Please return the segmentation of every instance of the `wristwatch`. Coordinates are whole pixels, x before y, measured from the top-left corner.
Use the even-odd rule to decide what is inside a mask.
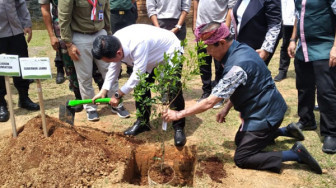
[[[175,29],[176,27],[179,31],[182,27],[182,26],[177,24],[176,26],[175,24]]]
[[[119,91],[115,92],[114,96],[115,96],[116,99],[119,99],[123,97],[117,92]]]

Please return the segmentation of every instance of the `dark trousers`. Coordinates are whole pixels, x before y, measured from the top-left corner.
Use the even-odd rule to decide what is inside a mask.
[[[17,55],[20,57],[28,57],[28,47],[25,39],[23,34],[13,36],[9,37],[0,38],[0,54],[5,53],[9,55]],[[22,77],[13,77],[14,86],[16,87],[19,93],[20,97],[28,97],[29,81],[29,80],[22,79]],[[4,77],[0,75],[0,105],[6,105],[6,102],[4,98],[7,93],[5,85]]]
[[[296,75],[296,87],[298,91],[298,114],[300,118],[300,122],[304,124],[315,123],[315,117],[313,111],[315,104],[315,89],[317,89],[317,100],[319,105],[320,117],[320,130],[322,136],[336,136],[336,67],[329,68],[329,59],[309,62],[300,61],[296,57],[294,62]]]
[[[178,19],[158,19],[158,22],[160,26],[160,28],[164,28],[165,29],[170,30],[174,28],[178,21]],[[184,40],[186,37],[186,32],[187,34],[186,28],[186,24],[184,23],[179,31],[176,33],[175,34],[179,40]]]
[[[177,95],[178,96],[175,95],[169,96],[169,101],[173,100],[175,98],[175,99],[170,106],[170,108],[178,111],[183,110],[185,107],[185,102],[182,91],[181,89]],[[147,123],[149,123],[151,110],[151,107],[149,106],[142,108],[142,101],[136,101],[136,109],[141,111],[139,112],[144,115],[143,116],[140,120],[144,121]],[[173,121],[173,127],[174,129],[179,128],[184,128],[185,124],[185,118],[182,118],[182,119],[175,121]],[[154,77],[153,79],[154,73],[154,71],[152,71],[146,80],[146,82],[151,83],[155,82],[154,81]],[[151,93],[150,89],[147,89],[145,93],[142,97],[142,99],[146,99],[151,98]],[[181,86],[181,82],[177,83],[177,84]],[[140,110],[143,109],[144,111]]]
[[[281,169],[282,157],[282,151],[272,152],[266,152],[262,151],[268,145],[277,137],[277,130],[281,124],[282,120],[280,122],[266,130],[254,131],[241,131],[239,129],[235,137],[235,143],[237,147],[235,152],[234,159],[236,165],[241,168],[261,170],[267,170],[279,173]]]
[[[212,90],[211,80],[212,78],[212,56],[208,56],[204,58],[206,64],[201,66],[200,67],[201,79],[203,84],[202,89],[204,94],[210,94]],[[215,66],[215,84],[217,84],[222,77],[223,71],[223,66],[218,61],[214,60]],[[206,53],[206,49],[201,49],[203,50],[198,50],[197,53],[201,53],[202,52]]]
[[[286,74],[288,70],[290,63],[290,58],[287,51],[290,42],[291,34],[292,36],[293,26],[289,26],[283,25],[282,45],[281,48],[280,53],[279,72]]]

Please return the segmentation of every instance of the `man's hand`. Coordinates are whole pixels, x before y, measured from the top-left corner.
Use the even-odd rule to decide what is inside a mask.
[[[25,38],[28,33],[27,39],[26,39],[28,43],[29,43],[32,37],[32,29],[30,28],[24,28],[24,37],[25,35]]]
[[[100,98],[104,98],[106,96],[107,90],[105,89],[101,89],[101,91],[92,98],[92,101],[95,105],[95,100]]]
[[[179,111],[172,110],[168,109],[168,110],[162,113],[162,116],[163,120],[167,122],[174,121],[181,119],[182,117],[179,116]]]
[[[295,57],[295,53],[296,43],[294,41],[290,41],[287,51],[290,58],[294,58]]]
[[[225,108],[221,110],[216,116],[216,121],[219,123],[227,122],[225,120],[225,118],[227,115],[229,111]]]
[[[180,30],[178,28],[174,28],[170,30],[172,31],[171,32],[175,33],[175,34]]]
[[[255,51],[259,54],[260,58],[264,60],[264,61],[268,58],[269,54],[270,53],[263,49],[258,49]]]
[[[331,49],[330,53],[329,66],[330,67],[335,67],[336,65],[336,46],[333,46]]]
[[[55,51],[58,51],[59,45],[59,41],[56,36],[52,36],[51,38],[50,36],[50,41],[51,45]]]
[[[112,97],[109,103],[112,107],[117,107],[119,105],[120,99],[119,99]]]
[[[75,45],[71,43],[71,45],[67,45],[67,47],[68,53],[72,60],[74,61],[78,61],[79,59],[80,52],[79,51]]]

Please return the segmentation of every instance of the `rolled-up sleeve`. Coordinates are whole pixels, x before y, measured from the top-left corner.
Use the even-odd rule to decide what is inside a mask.
[[[281,27],[282,16],[281,11],[281,1],[277,0],[266,0],[265,3],[266,10],[265,11],[265,16],[267,20],[268,30],[266,34],[265,39],[263,43],[261,48],[265,50],[271,54],[274,50],[277,39],[280,33]]]
[[[26,4],[25,0],[18,0],[20,1],[16,1],[16,8],[18,13],[19,19],[23,28],[31,28],[32,26],[31,18],[28,10]]]
[[[222,98],[226,101],[226,99],[227,101],[230,97],[234,92],[240,85],[245,85],[247,80],[247,75],[246,73],[241,67],[237,66],[233,66],[229,71],[228,73],[224,75],[224,76],[213,89],[211,94],[217,97]]]
[[[189,13],[191,4],[191,0],[182,0],[182,5],[181,10],[186,12]]]
[[[61,37],[63,41],[68,42],[72,42],[72,32],[71,27],[72,17],[72,13],[74,6],[74,0],[62,0],[58,2],[58,12],[60,29],[61,33]]]
[[[147,12],[149,18],[154,15],[155,15],[159,14],[157,13],[157,9],[156,4],[154,0],[146,0],[146,4]]]

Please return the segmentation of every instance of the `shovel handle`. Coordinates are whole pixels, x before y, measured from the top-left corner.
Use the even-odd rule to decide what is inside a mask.
[[[71,107],[84,104],[88,104],[92,103],[92,99],[86,99],[82,100],[71,100],[68,102],[68,106],[72,106]],[[98,98],[100,99],[96,99],[95,102],[98,103],[109,103],[111,98]]]

